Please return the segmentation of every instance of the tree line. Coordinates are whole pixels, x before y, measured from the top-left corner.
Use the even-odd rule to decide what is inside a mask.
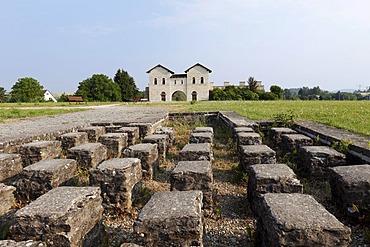
[[[95,74],[88,78],[80,82],[77,90],[74,95],[82,96],[85,101],[133,101],[139,97],[143,97],[143,92],[140,92],[135,83],[134,78],[129,75],[128,72],[122,69],[118,69],[113,79],[103,74]],[[0,86],[0,103],[7,102],[40,102],[44,101],[44,88],[39,81],[31,77],[19,78],[11,88],[11,92],[8,94],[4,88]],[[68,101],[68,95],[62,94],[58,100],[61,101]]]

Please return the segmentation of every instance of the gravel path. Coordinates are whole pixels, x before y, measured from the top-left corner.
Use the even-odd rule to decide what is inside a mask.
[[[0,152],[8,146],[20,144],[35,139],[45,137],[51,133],[64,133],[75,128],[86,126],[94,122],[152,122],[157,119],[163,118],[168,111],[168,108],[162,107],[118,106],[112,106],[108,107],[100,106],[98,107],[94,107],[90,110],[66,114],[57,115],[24,119],[14,123],[0,125]]]

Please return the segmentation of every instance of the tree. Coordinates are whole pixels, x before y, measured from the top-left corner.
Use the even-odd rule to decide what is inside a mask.
[[[270,88],[271,93],[275,94],[277,97],[277,99],[282,99],[283,97],[283,89],[280,87],[276,85],[272,85]]]
[[[284,89],[283,92],[283,99],[286,100],[291,100],[292,99],[292,95],[290,90],[288,89]]]
[[[7,98],[6,91],[3,87],[0,87],[0,103],[2,103],[6,102]]]
[[[248,81],[248,85],[249,89],[253,92],[257,92],[258,88],[258,82],[253,78],[255,77],[249,77]]]
[[[43,87],[36,79],[28,77],[24,77],[26,78],[21,78],[12,86],[12,90],[10,93],[11,98],[11,102],[38,102],[43,101]]]
[[[103,74],[95,74],[90,78],[88,78],[83,81],[79,83],[78,89],[75,94],[83,97],[85,101],[121,101],[121,96],[120,87],[115,83],[107,76]]]
[[[114,82],[119,85],[121,93],[122,99],[122,101],[133,101],[133,100],[138,93],[138,89],[136,86],[134,79],[127,72],[122,69],[118,69],[114,77]]]

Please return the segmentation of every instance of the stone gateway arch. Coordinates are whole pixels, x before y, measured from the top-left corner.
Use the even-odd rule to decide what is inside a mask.
[[[200,101],[209,100],[209,91],[213,89],[213,84],[209,80],[209,75],[212,71],[206,67],[198,63],[191,67],[186,70],[184,74],[177,74],[165,67],[159,64],[147,71],[149,78],[149,101],[153,102],[166,101],[172,101],[172,97],[175,92],[183,92],[186,96],[186,101],[193,101],[191,100]]]

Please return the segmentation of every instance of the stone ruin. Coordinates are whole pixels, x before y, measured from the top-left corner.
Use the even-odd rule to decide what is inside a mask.
[[[330,181],[333,199],[344,212],[351,203],[363,208],[370,207],[369,185],[370,165],[350,165],[344,155],[327,146],[314,146],[313,138],[318,135],[323,144],[337,141],[332,132],[322,131],[316,126],[308,126],[304,123],[298,124],[293,129],[273,127],[266,131],[271,141],[266,145],[258,131],[260,123],[249,120],[233,112],[207,112],[203,113],[170,114],[164,119],[149,123],[93,123],[70,133],[64,133],[54,140],[43,140],[24,143],[17,148],[18,153],[0,153],[0,233],[9,228],[9,239],[0,241],[0,246],[97,246],[104,237],[103,209],[116,208],[129,212],[135,199],[140,194],[142,179],[154,180],[161,159],[165,159],[168,148],[175,143],[174,134],[176,129],[160,126],[164,121],[181,117],[190,119],[198,114],[213,118],[231,130],[236,143],[241,167],[248,173],[249,181],[247,195],[258,223],[257,228],[261,246],[348,246],[351,240],[351,230],[330,213],[311,196],[303,194],[303,187],[294,171],[286,164],[277,163],[277,154],[298,153],[298,169],[303,177],[326,179]],[[213,177],[212,170],[214,133],[211,127],[195,128],[189,139],[189,143],[178,153],[179,162],[170,174],[171,190],[154,194],[138,215],[133,226],[139,243],[149,246],[203,246],[204,232],[204,217],[213,212]],[[73,187],[73,180],[79,171],[89,171],[89,186]],[[359,145],[353,145],[351,155],[362,154],[356,158],[370,159],[365,154],[370,153],[365,147],[361,152]],[[13,207],[16,199],[22,199],[28,203],[18,210]],[[126,243],[121,246],[140,246],[135,243]]]

